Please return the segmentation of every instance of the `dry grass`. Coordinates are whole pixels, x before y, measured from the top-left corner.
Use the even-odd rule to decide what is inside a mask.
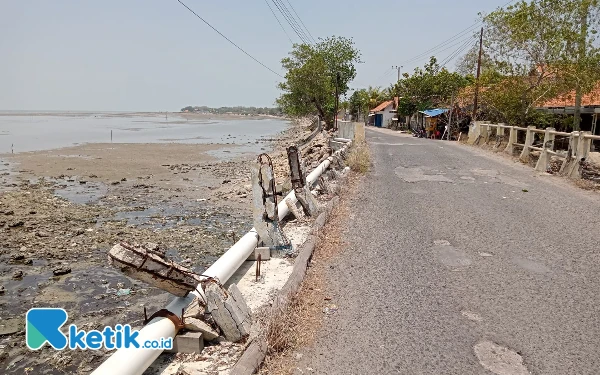
[[[574,180],[575,185],[584,190],[595,191],[596,191],[600,192],[600,184],[589,180],[581,179],[578,179]]]
[[[355,141],[360,143],[365,141],[366,134],[365,133],[365,125],[362,123],[355,123],[355,132],[354,139]]]
[[[265,333],[268,345],[268,354],[259,372],[263,375],[290,375],[295,373],[297,359],[295,356],[297,351],[313,342],[323,323],[323,307],[329,303],[324,275],[330,263],[341,251],[344,247],[341,238],[341,231],[348,216],[348,208],[347,197],[351,196],[355,185],[358,180],[356,175],[350,177],[347,185],[343,189],[340,197],[345,197],[334,210],[327,226],[327,231],[321,233],[306,276],[298,293],[286,306],[275,313],[266,325]]]
[[[347,162],[348,165],[353,171],[364,174],[368,171],[371,165],[371,156],[370,151],[365,141],[353,143],[349,151]]]

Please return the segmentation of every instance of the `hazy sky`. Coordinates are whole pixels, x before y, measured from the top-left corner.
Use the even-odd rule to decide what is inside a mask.
[[[225,106],[230,105],[272,106],[278,94],[276,86],[279,78],[253,61],[227,42],[174,0],[13,0],[0,3],[0,110],[88,110],[175,111],[187,105]],[[363,56],[354,87],[369,85],[388,86],[397,74],[391,71],[391,65],[404,65],[403,72],[425,63],[428,57],[412,62],[406,62],[478,21],[478,12],[488,12],[509,0],[375,0],[369,1],[289,0],[315,38],[336,35],[353,37]],[[280,61],[292,46],[263,0],[183,0],[187,5],[248,52],[282,75]],[[442,58],[451,54],[457,46],[440,53]],[[288,31],[295,42],[299,40],[288,27]]]

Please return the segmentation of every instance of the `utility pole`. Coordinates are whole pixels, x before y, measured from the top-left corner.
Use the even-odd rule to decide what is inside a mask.
[[[452,117],[454,106],[454,94],[453,92],[451,99],[451,106],[450,111],[448,124],[447,129],[448,134],[447,139],[449,141],[451,141],[451,131]]]
[[[336,75],[336,83],[335,87],[336,91],[335,113],[335,128],[333,129],[337,130],[338,128],[338,122],[339,102],[339,85],[341,77],[339,71]]]
[[[578,57],[579,61],[583,60],[586,55],[586,43],[588,28],[588,16],[590,4],[590,1],[586,0],[583,0],[580,8],[581,24],[580,34]],[[579,131],[580,129],[581,116],[582,94],[581,85],[577,81],[575,91],[575,103],[574,114],[573,131]]]
[[[483,26],[481,29],[480,37],[478,61],[477,65],[476,82],[474,101],[474,105],[473,112],[472,121],[476,121],[477,112],[478,106],[478,101],[480,81],[481,66],[482,56],[482,52],[483,32]]]
[[[396,69],[398,73],[398,77],[397,81],[400,81],[401,75],[401,69],[404,67],[402,66],[392,66],[392,69]]]

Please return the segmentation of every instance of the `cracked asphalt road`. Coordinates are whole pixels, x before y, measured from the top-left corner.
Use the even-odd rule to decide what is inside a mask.
[[[487,151],[445,142],[419,139],[384,130],[367,129],[367,138],[372,152],[374,166],[360,187],[343,235],[347,245],[325,276],[338,311],[327,317],[314,345],[304,350],[296,373],[343,374],[600,374],[600,309],[598,304],[600,288],[600,196],[577,188],[557,177],[539,175],[533,169]]]

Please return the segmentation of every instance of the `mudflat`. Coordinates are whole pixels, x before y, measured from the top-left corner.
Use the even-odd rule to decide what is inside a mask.
[[[0,155],[0,321],[10,322],[10,333],[0,334],[0,373],[13,374],[32,373],[90,373],[107,353],[42,351],[31,357],[23,339],[25,311],[33,307],[63,307],[69,312],[69,321],[87,330],[120,323],[142,324],[144,306],[151,313],[164,307],[173,296],[127,277],[108,265],[106,254],[111,247],[122,241],[156,243],[166,251],[167,257],[201,273],[251,227],[251,191],[249,165],[258,153],[235,153],[242,145],[230,144],[143,143],[89,143],[64,148]],[[275,137],[260,137],[251,143],[260,152],[267,152],[273,157],[276,173],[282,182],[288,177],[285,147],[310,135],[309,122],[297,122]],[[305,157],[309,164],[318,162],[327,147],[324,136],[318,136],[306,148]]]

